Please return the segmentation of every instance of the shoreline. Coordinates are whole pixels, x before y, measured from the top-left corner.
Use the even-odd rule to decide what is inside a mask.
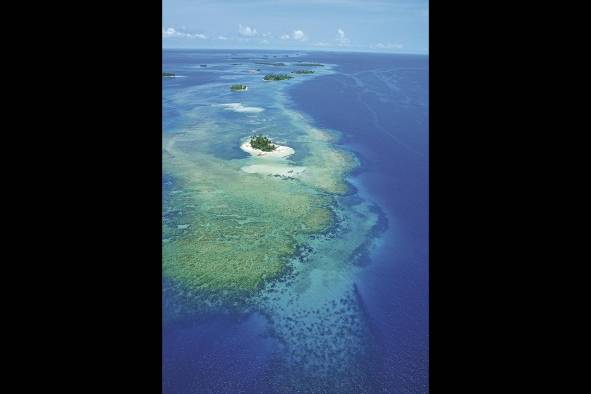
[[[250,143],[250,141],[247,141],[240,145],[241,149],[249,154],[254,157],[265,158],[285,158],[294,154],[295,154],[295,150],[292,148],[287,146],[275,145],[276,149],[272,151],[267,152],[253,148]]]

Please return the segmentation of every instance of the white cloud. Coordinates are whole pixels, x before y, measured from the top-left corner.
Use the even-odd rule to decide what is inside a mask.
[[[317,42],[312,45],[320,47],[325,47],[330,46],[330,44],[325,42]]]
[[[242,26],[240,23],[239,25],[239,32],[242,36],[251,37],[255,36],[258,34],[256,30],[257,29],[252,28],[248,26]]]
[[[295,30],[292,35],[293,39],[296,40],[301,41],[306,40],[306,37],[303,31],[301,30]]]
[[[165,37],[172,37],[179,36],[180,32],[177,32],[175,28],[170,27],[165,29],[163,26],[162,31],[162,36]]]
[[[260,41],[261,44],[269,44],[269,41],[266,39],[262,39],[264,40]]]
[[[216,38],[219,40],[228,40],[228,38],[224,36],[221,36],[221,35]]]
[[[350,41],[346,36],[345,31],[340,28],[338,29],[337,30],[337,36],[336,40],[338,45],[341,46],[347,46],[350,42]]]
[[[307,40],[307,36],[305,34],[302,30],[294,30],[291,35],[289,34],[284,34],[279,37],[283,40],[293,39],[299,41],[305,41]]]
[[[180,38],[190,38],[207,39],[207,35],[198,33],[193,34],[178,30],[173,27],[164,28],[163,26],[162,31],[162,37],[165,38],[171,38],[175,37]]]
[[[388,43],[386,44],[382,43],[378,43],[374,45],[369,46],[373,49],[390,49],[388,50],[397,49],[402,49],[404,45],[400,44],[394,44]]]

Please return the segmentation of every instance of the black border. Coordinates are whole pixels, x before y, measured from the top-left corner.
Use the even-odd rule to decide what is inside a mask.
[[[9,175],[21,169],[20,182],[8,183],[7,194],[17,197],[19,205],[6,205],[6,212],[16,216],[14,249],[17,257],[12,264],[23,272],[6,274],[6,281],[16,283],[19,305],[9,321],[25,334],[20,351],[42,366],[35,381],[102,391],[161,392],[161,107],[162,5],[159,0],[133,4],[93,5],[73,19],[59,9],[55,19],[40,11],[40,21],[29,23],[30,37],[19,25],[22,40],[18,50],[10,50],[11,64],[19,72],[7,74],[5,84],[13,83],[21,94],[8,97],[25,111],[15,116],[20,127],[5,132],[5,138],[20,138],[17,144],[6,140],[5,153],[13,165],[6,167]],[[506,248],[521,227],[511,228],[524,202],[514,211],[504,211],[517,203],[512,195],[527,172],[515,179],[505,147],[514,144],[527,125],[522,122],[514,124],[503,115],[508,104],[521,104],[526,98],[517,93],[523,77],[533,71],[520,65],[513,50],[501,46],[516,40],[510,26],[501,23],[507,10],[493,10],[487,6],[430,2],[430,90],[430,391],[450,389],[456,392],[473,392],[485,388],[502,387],[506,375],[516,366],[519,343],[505,342],[500,333],[508,334],[520,313],[512,309],[514,289],[506,280],[519,274],[519,262]],[[59,31],[45,39],[38,33]]]

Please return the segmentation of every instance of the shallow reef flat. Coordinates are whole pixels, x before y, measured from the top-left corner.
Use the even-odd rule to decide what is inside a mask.
[[[245,82],[254,88],[246,92],[242,103],[226,102],[235,98],[218,84],[188,87],[166,98],[182,112],[182,127],[163,136],[163,172],[175,186],[163,192],[163,276],[185,294],[193,294],[196,300],[211,300],[231,303],[246,296],[254,296],[266,283],[285,274],[292,264],[290,260],[303,245],[309,244],[314,237],[330,231],[336,224],[336,197],[348,192],[344,177],[357,163],[354,156],[335,147],[336,133],[312,127],[308,119],[291,109],[283,84],[269,85],[254,78]],[[255,132],[269,135],[277,144],[292,147],[295,154],[276,158],[252,156],[239,150],[242,142]],[[257,111],[233,111],[244,108],[257,108]]]
[[[339,138],[335,131],[321,130],[312,126],[303,115],[290,109],[284,103],[282,109],[291,123],[302,129],[302,135],[300,140],[305,144],[309,152],[307,156],[302,159],[302,165],[308,169],[300,177],[301,181],[313,187],[323,191],[337,195],[343,194],[348,191],[348,187],[345,178],[348,172],[357,167],[359,163],[356,157],[350,153],[339,149],[334,146],[334,142]]]
[[[169,144],[164,162],[164,171],[176,179],[184,193],[172,194],[169,200],[169,207],[179,203],[193,207],[185,212],[183,220],[192,224],[183,235],[170,238],[163,246],[163,274],[196,290],[220,293],[247,293],[257,289],[265,279],[273,278],[280,274],[284,266],[283,258],[293,253],[298,242],[302,242],[306,236],[327,229],[331,223],[330,198],[299,184],[284,181],[271,177],[249,176],[229,163],[206,154],[188,153],[175,149],[174,144]],[[165,227],[165,238],[174,227],[169,230]],[[182,140],[188,140],[191,136],[185,135]]]

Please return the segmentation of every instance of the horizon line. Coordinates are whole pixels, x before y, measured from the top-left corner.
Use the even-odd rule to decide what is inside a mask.
[[[326,52],[349,53],[367,53],[384,54],[407,55],[418,55],[429,56],[429,52],[387,52],[371,50],[349,50],[327,49],[296,49],[274,48],[262,48],[258,47],[254,48],[210,48],[180,47],[162,47],[162,50],[263,50],[283,51],[302,52]]]

